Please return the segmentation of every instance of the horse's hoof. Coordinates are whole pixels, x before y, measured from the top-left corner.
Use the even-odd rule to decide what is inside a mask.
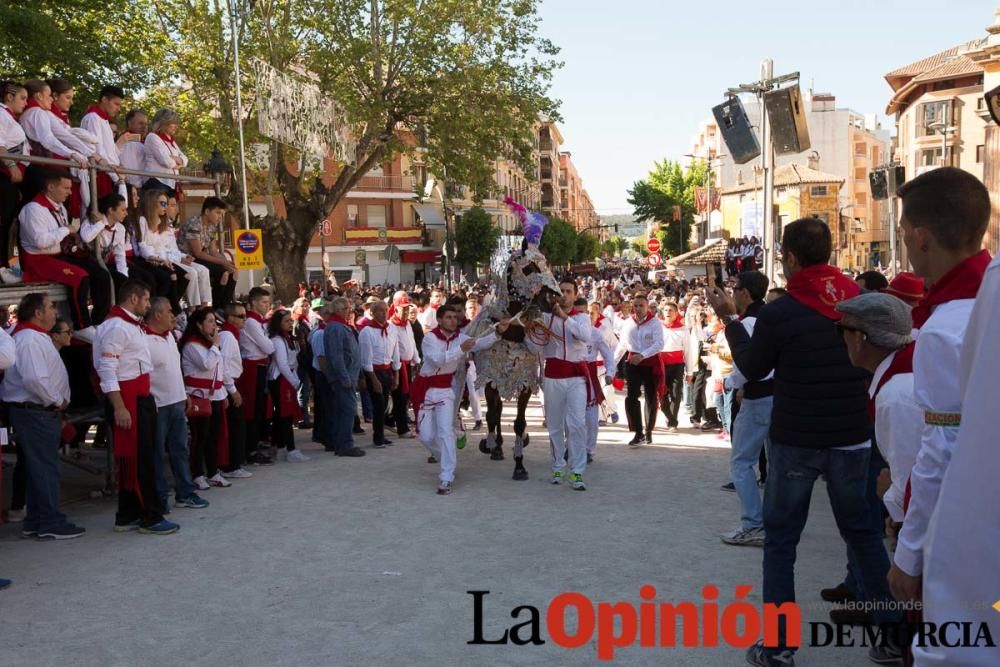
[[[530,443],[530,436],[527,434],[525,434],[522,439],[522,447],[527,447]]]
[[[484,454],[490,454],[491,451],[487,444],[487,439],[482,439],[479,444],[479,450]]]
[[[491,460],[497,461],[498,460],[504,460],[504,454],[501,446],[499,444],[491,453]]]
[[[516,481],[525,481],[529,479],[528,471],[525,469],[515,469],[513,474],[512,479]]]

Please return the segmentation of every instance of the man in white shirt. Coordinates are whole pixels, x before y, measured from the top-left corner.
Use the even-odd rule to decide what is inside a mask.
[[[143,141],[147,133],[148,117],[144,112],[138,109],[132,109],[125,116],[126,128],[126,133],[118,140],[122,142],[120,158],[120,163],[122,167],[132,170],[143,171],[145,164],[145,157]],[[143,176],[126,175],[125,180],[130,189],[138,190],[142,186]]]
[[[112,308],[109,318],[98,327],[93,343],[93,360],[100,382],[100,387],[108,401],[108,421],[113,430],[114,451],[119,473],[118,511],[115,520],[114,532],[128,532],[136,529],[145,534],[164,535],[177,532],[179,526],[165,519],[156,486],[154,437],[156,432],[156,404],[151,392],[152,363],[147,337],[141,329],[142,319],[150,305],[149,289],[141,283],[128,281],[119,289],[118,304]]]
[[[401,290],[393,294],[392,313],[389,322],[397,341],[400,360],[400,381],[392,393],[392,417],[398,436],[405,439],[414,437],[410,430],[408,413],[409,399],[409,386],[415,373],[415,368],[421,361],[408,316],[408,310],[412,305],[406,292]]]
[[[397,388],[399,380],[400,358],[396,332],[388,326],[386,304],[380,300],[371,305],[372,318],[359,333],[358,342],[362,371],[365,375],[368,391],[371,398],[373,411],[373,446],[378,449],[392,444],[384,435],[385,413],[390,392]]]
[[[271,307],[271,297],[269,292],[261,287],[253,287],[248,294],[247,320],[239,340],[241,353],[243,360],[243,372],[237,385],[242,399],[243,411],[246,422],[246,443],[245,450],[248,462],[260,465],[272,464],[274,460],[259,449],[260,437],[266,420],[267,396],[267,374],[270,357],[274,351],[274,345],[267,333],[265,317]]]
[[[89,107],[80,122],[80,127],[97,137],[96,154],[111,167],[121,166],[120,152],[110,123],[120,112],[125,92],[119,87],[111,85],[101,88],[98,104]],[[123,182],[120,176],[115,172],[98,171],[96,184],[98,198],[103,197],[118,189],[118,185]],[[120,187],[119,194],[128,197],[125,188]]]
[[[164,455],[169,459],[175,487],[175,500],[177,506],[197,509],[206,508],[210,504],[196,494],[190,467],[188,441],[188,427],[186,415],[187,397],[181,367],[181,360],[176,340],[172,334],[177,324],[169,300],[163,297],[152,298],[145,320],[145,331],[152,365],[150,387],[156,406],[156,435],[154,459],[158,494],[165,510],[169,508],[169,491],[163,466]]]
[[[689,334],[675,303],[669,302],[663,306],[663,347],[661,353],[665,376],[666,390],[661,402],[661,408],[667,421],[668,433],[677,433],[679,408],[683,398],[683,389],[686,373],[685,354],[688,347]]]
[[[238,389],[238,384],[243,373],[243,363],[240,347],[241,336],[247,320],[247,312],[243,304],[235,302],[226,305],[224,311],[226,319],[219,331],[219,345],[223,359],[223,384],[228,396],[229,405],[226,410],[226,415],[229,439],[228,464],[222,468],[224,478],[242,479],[252,477],[252,473],[242,466],[246,461],[246,422],[242,405],[242,397]]]
[[[438,289],[431,290],[430,300],[428,306],[418,314],[417,318],[426,333],[437,326],[436,310],[444,303],[444,295],[442,291]]]
[[[629,424],[635,435],[629,445],[652,444],[652,433],[655,426],[660,396],[664,393],[665,379],[660,353],[663,348],[663,325],[649,309],[646,295],[641,293],[633,296],[632,300],[634,312],[633,316],[622,328],[619,344],[615,352],[616,361],[627,356],[626,374],[627,392],[625,403]],[[640,393],[645,395],[645,423],[639,402]]]
[[[49,334],[57,319],[57,313],[49,297],[39,293],[30,293],[21,299],[18,309],[18,324],[11,339],[6,333],[0,334],[0,367],[4,368],[3,399],[9,407],[14,436],[25,460],[27,475],[27,509],[23,526],[23,536],[44,539],[70,539],[82,536],[86,529],[73,525],[59,510],[61,414],[69,404],[70,390],[67,370]]]

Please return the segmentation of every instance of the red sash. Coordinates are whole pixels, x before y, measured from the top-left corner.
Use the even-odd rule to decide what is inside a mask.
[[[592,401],[588,402],[588,406],[595,406],[605,401],[605,396],[598,377],[598,368],[601,362],[597,361],[592,362],[588,362],[588,367],[590,384],[593,389],[594,396]]]
[[[656,381],[656,391],[658,400],[662,399],[666,394],[666,381],[663,361],[659,353],[643,360],[639,365],[645,367],[652,368],[653,376]]]
[[[249,420],[254,420],[260,417],[267,418],[272,417],[272,406],[265,390],[265,405],[261,406],[261,414],[257,413],[256,399],[257,395],[258,368],[265,366],[270,362],[267,358],[255,360],[242,359],[243,372],[237,382],[237,386],[242,398],[242,406],[244,417]]]
[[[577,377],[584,378],[587,390],[587,405],[593,405],[596,398],[595,388],[596,384],[592,382],[590,369],[588,362],[572,362],[556,357],[550,357],[545,359],[544,377],[551,379],[565,379]],[[596,363],[595,365],[595,376],[596,374]]]
[[[128,429],[123,429],[112,423],[113,442],[114,454],[119,470],[119,483],[122,488],[136,494],[141,505],[143,502],[138,477],[138,425],[136,421],[138,417],[137,403],[140,397],[150,396],[150,374],[143,374],[131,380],[119,381],[119,391],[125,408],[133,420],[132,427]]]
[[[410,385],[409,401],[414,412],[414,421],[419,431],[419,413],[422,408],[425,401],[428,390],[434,388],[446,389],[451,388],[454,373],[444,373],[428,376],[418,374]]]
[[[842,314],[835,310],[835,306],[840,302],[860,294],[860,287],[835,267],[823,264],[804,268],[792,275],[787,284],[788,294],[797,301],[827,318],[834,321],[842,320]]]
[[[278,383],[278,397],[277,410],[281,417],[291,417],[293,422],[298,422],[303,420],[303,414],[299,405],[296,390],[283,376],[279,376]]]

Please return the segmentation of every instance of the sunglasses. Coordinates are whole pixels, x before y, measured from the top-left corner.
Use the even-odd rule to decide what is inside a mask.
[[[839,334],[843,337],[846,332],[854,332],[861,333],[866,341],[867,339],[867,333],[862,329],[845,325],[839,322],[835,324]]]
[[[166,201],[159,201],[158,204],[161,207],[166,207],[168,206],[168,202]]]
[[[246,319],[247,315],[245,314],[235,314],[233,315],[230,316],[236,318],[241,319]]]

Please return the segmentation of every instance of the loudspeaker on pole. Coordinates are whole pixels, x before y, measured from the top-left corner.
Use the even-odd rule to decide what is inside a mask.
[[[713,113],[727,148],[736,164],[744,164],[761,155],[761,149],[758,139],[751,126],[741,101],[738,97],[730,97],[723,103],[713,108]]]
[[[764,101],[772,134],[775,153],[780,155],[800,153],[807,150],[811,147],[807,123],[799,86],[794,86],[773,90],[764,94]]]

